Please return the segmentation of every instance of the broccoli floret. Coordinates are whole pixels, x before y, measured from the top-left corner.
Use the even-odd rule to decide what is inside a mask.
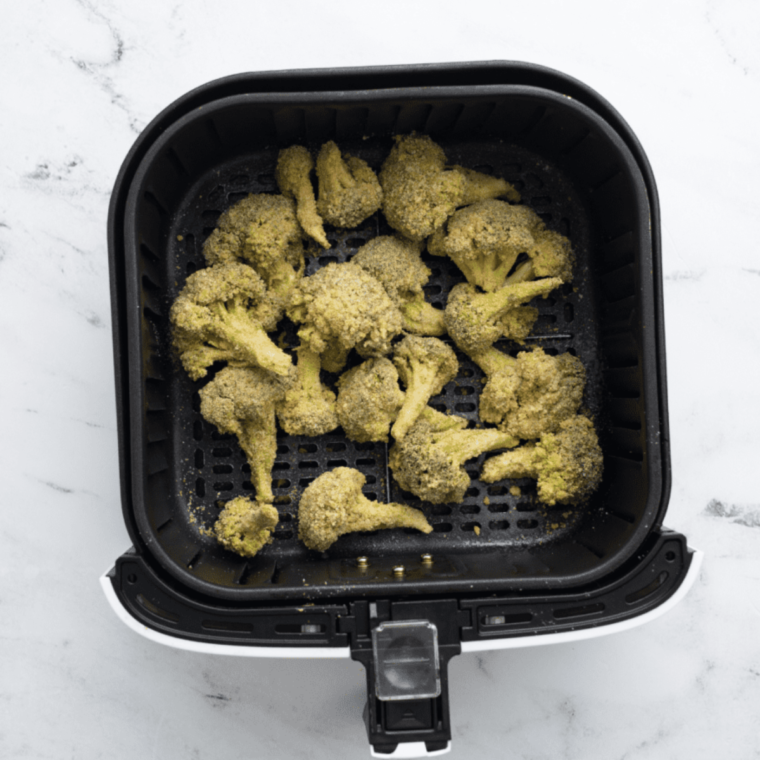
[[[434,503],[461,502],[471,481],[463,466],[465,462],[487,451],[516,446],[520,441],[505,432],[495,429],[462,429],[462,423],[455,425],[454,420],[462,419],[465,426],[468,422],[462,418],[451,417],[438,413],[431,422],[429,415],[422,415],[410,429],[404,438],[393,446],[389,453],[389,464],[395,479],[403,489],[412,493],[421,499]]]
[[[325,222],[341,228],[352,228],[357,226],[379,209],[382,201],[382,190],[375,174],[365,161],[351,156],[342,157],[339,147],[331,140],[322,146],[317,158],[316,169],[318,180],[318,192],[317,211]]]
[[[297,218],[303,230],[323,248],[327,250],[330,246],[323,228],[323,223],[317,211],[316,202],[310,176],[311,171],[314,167],[314,162],[308,150],[302,146],[292,146],[279,152],[275,174],[275,178],[281,193],[287,197],[295,199]]]
[[[456,208],[488,198],[503,196],[515,201],[519,201],[519,193],[506,181],[457,166],[446,169],[446,157],[443,149],[427,136],[396,136],[396,142],[380,171],[380,181],[383,191],[383,211],[390,226],[409,239],[419,241],[429,236],[446,221]]]
[[[217,265],[197,271],[188,277],[186,284],[171,308],[170,318],[175,330],[175,345],[186,370],[194,381],[205,376],[208,366],[215,361],[225,360],[235,366],[256,365],[283,376],[288,374],[292,365],[290,357],[273,343],[267,335],[257,309],[267,306],[269,297],[262,279],[251,267],[237,263]]]
[[[355,264],[348,262],[339,264],[331,263],[319,270],[314,274],[301,280],[292,293],[287,313],[294,322],[301,324],[298,334],[303,344],[320,355],[329,349],[336,364],[349,351],[355,347],[361,355],[367,357],[388,354],[391,349],[390,341],[402,331],[401,314],[377,280]]]
[[[577,415],[561,422],[557,433],[544,433],[538,442],[526,444],[513,451],[502,454],[485,461],[480,480],[491,483],[508,478],[531,478],[537,480],[539,500],[550,506],[557,504],[577,504],[591,494],[600,485],[603,469],[603,458],[593,423],[587,417]]]
[[[323,370],[333,373],[338,373],[342,371],[345,366],[350,349],[347,349],[335,343],[331,343],[320,355]]]
[[[227,549],[245,557],[253,557],[268,543],[272,541],[271,534],[280,519],[276,508],[267,504],[253,501],[245,497],[238,497],[226,503],[214,526],[214,533],[218,542]]]
[[[338,467],[319,476],[304,491],[299,504],[299,537],[308,548],[318,551],[325,551],[342,535],[353,532],[397,528],[413,528],[425,533],[431,533],[432,529],[422,512],[402,504],[373,502],[363,495],[362,488],[366,481],[365,476],[357,470],[345,467]]]
[[[350,439],[357,442],[380,441],[388,442],[389,428],[396,418],[404,400],[404,394],[399,388],[397,371],[392,362],[385,357],[369,359],[343,374],[338,380],[337,414],[342,428]]]
[[[460,365],[453,350],[439,339],[431,337],[422,337],[408,335],[395,347],[393,360],[401,379],[406,387],[405,398],[392,429],[392,435],[397,440],[401,440],[426,406],[431,397],[439,394],[445,385],[456,377]]]
[[[258,368],[227,367],[216,374],[213,380],[200,390],[202,416],[217,427],[220,432],[236,435],[251,468],[251,480],[255,488],[257,502],[272,503],[271,473],[276,454],[276,429],[275,406],[284,396],[287,389],[294,379],[294,369],[285,379]]]
[[[576,414],[581,403],[585,382],[585,369],[578,358],[566,353],[555,357],[548,355],[539,346],[529,352],[521,352],[515,359],[493,347],[471,357],[488,374],[488,381],[480,397],[480,418],[485,422],[496,424],[503,430],[522,439],[536,439],[546,432],[555,432],[562,421]]]
[[[380,236],[371,240],[359,249],[352,261],[377,279],[383,286],[391,299],[402,313],[404,329],[408,332],[421,335],[436,336],[444,335],[446,331],[443,311],[435,308],[425,300],[423,289],[432,272],[423,262],[420,256],[420,244],[393,236]]]
[[[451,290],[444,314],[447,331],[460,349],[471,355],[483,352],[502,336],[520,341],[528,335],[537,316],[537,310],[521,305],[539,295],[546,295],[561,284],[560,278],[545,278],[539,280],[509,284],[494,292],[481,293],[468,283],[460,283]]]
[[[288,434],[295,435],[318,436],[329,432],[338,427],[338,419],[336,413],[336,395],[323,385],[320,379],[321,364],[319,355],[303,345],[297,351],[298,356],[297,367],[297,381],[286,391],[284,399],[277,404],[277,416],[282,427]]]
[[[297,219],[293,200],[277,195],[251,194],[228,209],[221,216],[216,227],[204,244],[203,252],[208,264],[232,263],[243,260],[250,264],[263,279],[271,298],[267,301],[268,309],[259,315],[266,330],[273,330],[282,317],[290,292],[297,281],[303,276],[304,268],[303,232]]]
[[[497,290],[507,283],[509,274],[521,254],[527,254],[531,267],[521,269],[522,281],[539,277],[559,277],[564,283],[572,278],[573,256],[570,244],[566,237],[547,229],[538,215],[526,206],[514,206],[499,200],[485,200],[455,212],[445,225],[435,231],[428,244],[430,254],[451,257],[471,284],[489,292]]]

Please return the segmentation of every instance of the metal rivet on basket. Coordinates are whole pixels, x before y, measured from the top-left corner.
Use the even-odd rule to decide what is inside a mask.
[[[433,558],[431,554],[426,553],[421,555],[421,559],[422,563],[426,565],[430,565],[433,564]]]
[[[405,567],[402,565],[398,565],[393,567],[393,573],[396,578],[401,578],[404,576],[405,572]]]
[[[357,561],[357,566],[362,569],[366,569],[367,568],[369,564],[368,559],[366,556],[361,556],[357,558],[356,563]]]

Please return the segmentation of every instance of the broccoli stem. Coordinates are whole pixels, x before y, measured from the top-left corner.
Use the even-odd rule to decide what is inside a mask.
[[[513,436],[496,429],[471,429],[469,430],[455,430],[447,431],[436,438],[435,445],[448,454],[454,462],[461,466],[468,460],[478,456],[482,453],[500,448],[510,448],[518,445],[520,440]]]
[[[261,274],[266,283],[267,289],[271,292],[282,297],[287,297],[290,293],[295,285],[300,279],[300,273],[296,271],[292,265],[285,260],[279,259],[265,265],[260,265]]]
[[[426,336],[440,336],[446,334],[446,329],[443,311],[434,307],[424,299],[424,295],[420,293],[402,305],[400,309],[403,316],[405,329],[415,334]]]
[[[241,433],[238,437],[251,469],[251,481],[254,486],[257,502],[272,503],[274,499],[272,488],[272,470],[276,456],[277,444],[276,419],[273,405],[258,422],[248,421],[243,421]]]
[[[472,360],[479,365],[489,378],[490,377],[504,371],[512,369],[517,363],[516,359],[491,345],[484,350],[476,353],[474,351],[471,355]]]
[[[511,269],[515,262],[518,254],[511,255],[506,258],[493,254],[481,258],[473,268],[473,274],[478,279],[467,281],[476,282],[484,291],[491,292],[497,290],[503,286]],[[461,267],[461,264],[457,261],[457,265]]]
[[[508,478],[519,478],[523,477],[538,478],[539,473],[535,465],[533,444],[526,444],[515,450],[501,454],[486,461],[483,466],[480,478],[483,482],[491,483]]]
[[[296,352],[298,356],[297,367],[298,382],[305,396],[322,404],[322,387],[320,379],[321,361],[320,355],[304,345],[301,345]]]
[[[469,205],[473,203],[498,197],[504,197],[515,202],[520,201],[520,195],[515,188],[503,179],[495,177],[460,166],[454,166],[453,169],[463,176],[465,180],[461,199],[459,205]]]
[[[424,516],[419,510],[397,503],[379,503],[366,498],[363,494],[359,493],[355,504],[350,511],[350,525],[352,531],[369,531],[393,528],[413,528],[425,533],[430,533],[432,528]]]
[[[411,370],[408,380],[404,402],[393,426],[391,433],[396,440],[402,439],[427,405],[430,398],[432,389],[436,386],[440,371],[438,364],[429,364],[421,362],[412,362]]]
[[[486,321],[494,321],[511,309],[539,295],[545,295],[561,284],[561,280],[557,278],[546,278],[527,282],[519,282],[515,284],[511,284],[493,292],[475,295],[472,300],[479,312],[479,316]]]
[[[226,302],[219,302],[209,306],[217,318],[215,330],[219,337],[235,347],[239,347],[243,356],[252,363],[282,376],[288,375],[292,364],[290,356],[276,346],[267,335],[260,323],[252,320],[240,297]]]
[[[518,266],[513,274],[507,277],[505,284],[512,285],[533,280],[535,276],[534,263],[532,259],[529,259]]]

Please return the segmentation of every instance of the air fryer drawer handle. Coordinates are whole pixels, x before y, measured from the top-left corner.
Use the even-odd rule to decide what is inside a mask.
[[[448,660],[459,652],[459,647],[439,646],[437,626],[428,620],[382,622],[371,631],[372,647],[354,651],[352,656],[364,664],[366,670],[368,697],[364,712],[364,718],[373,757],[406,758],[429,757],[444,754],[450,750],[451,731],[450,727],[447,670]]]

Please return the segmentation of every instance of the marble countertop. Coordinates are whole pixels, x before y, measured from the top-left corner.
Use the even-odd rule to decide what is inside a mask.
[[[122,160],[142,128],[173,99],[209,80],[241,71],[502,59],[537,62],[570,74],[608,98],[639,136],[654,169],[661,200],[673,487],[666,523],[706,553],[701,574],[689,595],[667,615],[635,630],[590,641],[457,657],[450,666],[454,758],[487,757],[603,760],[728,757],[737,760],[760,757],[760,543],[760,327],[760,230],[758,208],[760,85],[760,5],[749,0],[622,4],[595,2],[531,4],[386,2],[373,11],[351,2],[296,3],[28,1],[5,6],[0,34],[0,145],[0,341],[5,367],[0,383],[3,524],[0,533],[0,755],[6,758],[192,759],[365,757],[369,754],[361,713],[365,688],[363,667],[351,661],[260,660],[211,656],[169,649],[137,636],[117,619],[104,599],[97,579],[129,545],[120,510],[106,233],[109,194]]]

